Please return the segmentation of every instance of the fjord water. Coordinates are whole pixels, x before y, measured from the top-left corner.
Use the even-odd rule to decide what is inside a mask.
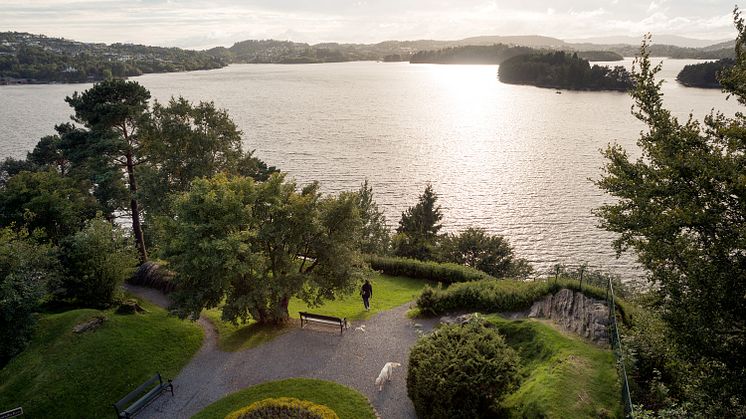
[[[454,232],[474,225],[509,238],[519,256],[529,259],[540,272],[546,272],[552,264],[587,262],[592,266],[631,278],[641,276],[631,255],[617,259],[611,246],[614,235],[599,229],[591,210],[610,200],[589,181],[600,177],[603,160],[599,150],[616,141],[635,156],[639,155],[635,143],[644,126],[630,114],[631,98],[622,92],[573,92],[503,84],[497,80],[497,66],[415,65],[404,63],[356,62],[352,63],[298,65],[233,65],[220,70],[150,75],[135,78],[161,102],[179,94],[194,101],[212,101],[229,112],[244,133],[245,145],[269,164],[280,168],[301,183],[319,180],[325,193],[354,190],[367,178],[393,227],[404,210],[414,204],[428,181],[432,183],[444,212],[444,230]],[[70,110],[63,98],[90,85],[0,86],[0,157],[23,157],[43,135],[52,134],[54,124],[69,120]],[[695,60],[665,60],[662,74],[665,105],[683,120],[691,111],[698,120],[715,108],[730,116],[738,110],[737,102],[716,90],[685,88],[674,82],[680,68]],[[631,59],[623,62],[629,68]]]

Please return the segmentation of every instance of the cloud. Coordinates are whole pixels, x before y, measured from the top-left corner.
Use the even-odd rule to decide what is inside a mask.
[[[246,39],[282,38],[312,43],[329,41],[348,42],[377,42],[390,39],[453,39],[471,36],[495,34],[504,35],[537,34],[566,38],[617,35],[638,35],[645,32],[662,33],[717,39],[732,37],[734,33],[731,16],[732,4],[725,0],[694,1],[642,0],[606,0],[538,0],[530,2],[523,0],[313,0],[213,0],[209,2],[189,0],[3,0],[0,28],[46,34],[85,41],[110,42],[133,42],[158,45],[204,48],[220,45],[230,46],[234,42]]]

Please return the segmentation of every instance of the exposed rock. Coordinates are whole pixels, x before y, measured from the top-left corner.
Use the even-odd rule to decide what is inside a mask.
[[[476,312],[472,313],[463,314],[456,316],[442,316],[439,323],[448,325],[455,324],[463,325],[475,318],[481,319],[485,327],[494,327],[493,323],[485,322],[480,314]]]
[[[73,328],[73,333],[81,333],[97,329],[99,327],[107,320],[105,316],[101,315],[97,315],[92,319],[77,325]]]
[[[131,314],[142,313],[147,312],[136,300],[132,299],[128,299],[121,303],[116,312],[118,314]]]
[[[534,303],[529,313],[528,317],[551,319],[565,330],[576,334],[602,346],[608,346],[609,309],[605,301],[588,297],[579,292],[574,292],[568,289],[563,289],[556,293]]]

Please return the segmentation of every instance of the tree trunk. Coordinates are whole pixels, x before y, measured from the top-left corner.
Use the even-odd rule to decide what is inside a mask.
[[[134,165],[131,151],[126,154],[126,167],[131,197],[130,205],[132,216],[132,226],[135,238],[137,249],[140,255],[140,262],[143,263],[147,262],[148,258],[141,225],[138,203],[136,199],[137,186],[134,171]]]

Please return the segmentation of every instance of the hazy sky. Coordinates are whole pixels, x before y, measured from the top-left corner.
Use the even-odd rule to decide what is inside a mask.
[[[229,46],[239,40],[272,38],[314,43],[329,41],[370,43],[394,39],[455,39],[479,35],[544,35],[567,39],[612,35],[639,36],[644,33],[681,35],[696,38],[718,40],[735,38],[732,20],[733,0],[499,0],[492,1],[476,0],[449,1],[445,0],[208,0],[0,0],[0,31],[23,31],[84,41],[127,42],[202,49],[218,45]]]

